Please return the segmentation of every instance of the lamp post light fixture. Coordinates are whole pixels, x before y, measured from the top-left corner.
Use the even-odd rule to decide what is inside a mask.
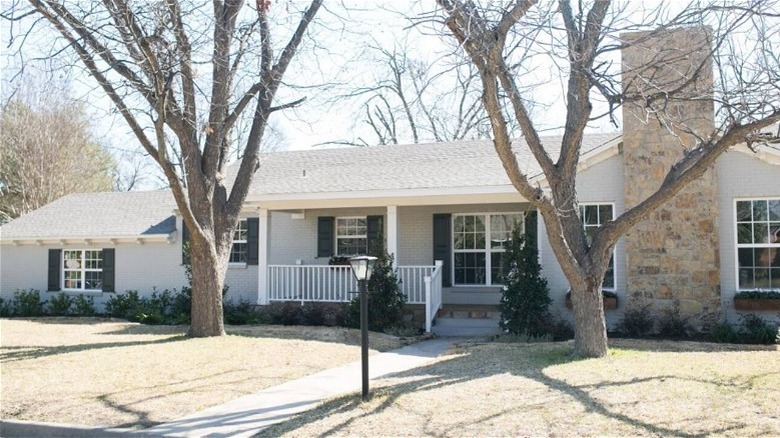
[[[360,297],[360,316],[361,338],[361,358],[362,380],[362,400],[366,401],[369,395],[368,360],[368,348],[369,344],[368,333],[368,307],[367,282],[370,278],[372,274],[374,265],[377,259],[376,257],[368,256],[357,256],[349,260],[353,273],[358,282]]]

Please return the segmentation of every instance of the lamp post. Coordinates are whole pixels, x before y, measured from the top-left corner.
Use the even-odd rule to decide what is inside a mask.
[[[372,275],[374,264],[377,258],[370,256],[358,256],[350,259],[350,265],[358,282],[360,297],[360,316],[361,338],[361,358],[362,380],[362,400],[367,401],[369,392],[368,363],[368,307],[367,282]]]

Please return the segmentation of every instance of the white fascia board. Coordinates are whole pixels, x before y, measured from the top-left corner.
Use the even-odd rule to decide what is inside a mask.
[[[110,244],[129,243],[134,243],[138,244],[147,243],[175,243],[177,232],[167,234],[135,235],[97,236],[39,237],[26,237],[0,238],[0,244],[7,245],[81,245],[88,244],[90,245],[102,243]]]
[[[389,205],[404,206],[477,204],[492,203],[521,203],[527,201],[511,186],[501,186],[500,190],[486,191],[477,194],[473,190],[460,193],[443,193],[440,188],[426,194],[427,190],[385,191],[373,191],[338,193],[316,193],[287,195],[283,194],[259,196],[248,199],[247,204],[258,205],[271,210],[288,210],[322,208],[362,207],[380,207]]]
[[[759,145],[752,150],[745,144],[740,144],[729,148],[729,151],[733,151],[742,153],[759,159],[773,165],[780,165],[780,150],[766,145]]]

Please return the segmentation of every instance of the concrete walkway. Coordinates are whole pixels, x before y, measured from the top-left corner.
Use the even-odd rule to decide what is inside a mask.
[[[324,371],[257,392],[205,410],[175,421],[139,431],[134,435],[156,436],[198,437],[202,436],[219,437],[240,437],[251,436],[273,424],[282,422],[294,415],[313,408],[324,400],[351,393],[360,391],[361,379],[360,361]],[[457,340],[453,338],[438,338],[417,343],[395,350],[370,356],[369,361],[370,379],[377,379],[390,374],[404,371],[424,365],[447,350]]]

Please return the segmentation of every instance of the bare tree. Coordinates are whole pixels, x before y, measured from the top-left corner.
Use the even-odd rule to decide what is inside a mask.
[[[481,90],[479,84],[479,76],[472,65],[467,63],[447,64],[441,61],[435,62],[415,58],[406,45],[390,49],[377,44],[368,48],[369,54],[362,65],[377,65],[373,70],[373,80],[370,84],[350,90],[337,100],[352,104],[356,101],[359,109],[356,117],[370,132],[372,136],[329,142],[358,146],[381,145],[405,143],[418,143],[422,141],[449,141],[490,137],[490,125],[485,111],[481,104]]]
[[[82,106],[69,102],[59,94],[36,95],[32,96],[21,93],[7,104],[0,115],[0,203],[0,222],[4,222],[36,209],[69,193],[108,191],[112,189],[112,178],[116,165],[114,158],[91,137],[88,120]]]
[[[77,55],[78,62],[109,98],[145,150],[162,169],[190,235],[191,260],[193,276],[191,337],[224,335],[221,293],[234,229],[258,164],[258,150],[272,113],[300,104],[304,99],[281,103],[275,102],[283,78],[323,0],[313,0],[305,10],[297,11],[293,3],[277,9],[269,0],[258,0],[250,6],[241,0],[134,2],[124,0],[82,1],[28,0],[28,8],[15,1],[2,15],[7,20],[21,20],[30,15],[50,24],[64,41],[50,56],[63,56],[68,50]],[[232,129],[245,110],[251,112],[251,122],[235,181],[226,180]],[[275,46],[271,38],[285,32],[291,33],[283,45]],[[36,26],[18,26],[25,33],[17,36],[24,39]],[[178,172],[173,160],[174,155],[180,155],[183,165]]]
[[[479,72],[483,89],[482,103],[490,119],[496,150],[515,189],[539,211],[545,223],[550,244],[572,289],[575,324],[575,353],[596,358],[607,354],[607,340],[600,288],[614,248],[619,238],[687,185],[705,173],[729,146],[766,140],[758,131],[780,121],[780,66],[774,45],[780,38],[780,16],[775,2],[760,0],[746,2],[693,4],[676,14],[668,14],[663,7],[650,11],[637,11],[626,3],[614,5],[610,1],[574,2],[564,0],[547,10],[530,0],[478,3],[458,0],[437,0],[447,28]],[[589,122],[602,117],[614,117],[617,108],[641,115],[646,122],[658,124],[689,144],[679,160],[668,171],[660,187],[595,232],[588,241],[581,224],[575,185],[584,132]],[[541,144],[537,121],[529,113],[521,86],[525,78],[516,71],[530,52],[549,57],[559,66],[566,107],[564,131],[557,159]],[[643,45],[648,37],[662,36],[669,30],[692,25],[713,27],[706,38],[687,41],[691,51],[704,50],[706,60],[676,73],[673,78],[659,73],[670,55]],[[546,178],[549,190],[533,186],[516,161],[512,146],[507,117],[515,121]],[[717,127],[705,133],[681,119],[675,103],[715,100]],[[630,86],[623,90],[610,54],[635,43],[648,51],[645,63],[623,73]],[[695,90],[697,79],[712,72],[713,59],[722,89]],[[655,28],[645,38],[621,40],[620,32]],[[609,109],[594,113],[594,102],[603,101]],[[671,55],[684,60],[686,54],[675,50]]]

